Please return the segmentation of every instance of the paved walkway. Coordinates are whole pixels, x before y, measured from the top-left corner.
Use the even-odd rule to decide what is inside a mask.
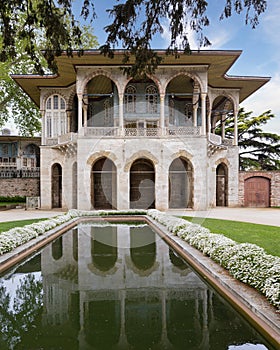
[[[184,210],[186,211],[169,210],[168,213],[174,215],[182,215],[198,217],[205,218],[215,218],[228,220],[249,222],[253,223],[270,225],[275,226],[280,226],[280,209],[268,208],[234,208],[221,207],[217,208],[213,208],[206,211],[202,211]],[[0,222],[15,221],[28,219],[47,218],[63,214],[63,211],[55,210],[39,210],[11,209],[12,210],[0,211]]]
[[[177,215],[183,215],[196,217],[207,218],[213,218],[229,220],[237,221],[241,221],[259,224],[271,225],[280,227],[280,209],[272,208],[236,208],[220,207],[216,207],[218,208],[213,208],[206,211],[195,211],[191,210],[181,211],[172,210],[168,211],[170,214]]]

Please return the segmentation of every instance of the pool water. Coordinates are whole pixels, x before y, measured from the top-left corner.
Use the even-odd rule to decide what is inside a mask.
[[[256,331],[230,306],[206,284],[202,280],[148,225],[134,225],[118,224],[106,225],[86,224],[69,231],[5,275],[0,280],[0,349],[68,349],[139,349],[144,350],[148,349],[225,350],[259,350],[272,349]]]

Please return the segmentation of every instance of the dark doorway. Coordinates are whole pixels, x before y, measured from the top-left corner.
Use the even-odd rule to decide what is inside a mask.
[[[188,208],[192,207],[193,197],[193,173],[191,163],[180,157],[174,160],[171,164],[169,170],[169,208]]]
[[[227,166],[222,163],[217,166],[216,171],[216,206],[227,206],[228,204],[228,175]]]
[[[62,206],[62,168],[60,164],[54,164],[52,167],[52,208],[61,208]]]
[[[112,209],[116,208],[116,168],[113,162],[109,159],[104,157],[95,162],[92,168],[92,204],[95,209]]]
[[[132,165],[130,171],[130,208],[135,209],[142,209],[155,208],[155,176],[154,167],[151,161],[143,158],[135,161]]]

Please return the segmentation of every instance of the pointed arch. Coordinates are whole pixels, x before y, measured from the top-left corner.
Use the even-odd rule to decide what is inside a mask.
[[[62,206],[62,168],[60,164],[56,163],[52,165],[51,174],[51,183],[52,203],[52,208],[61,208]]]
[[[216,206],[228,206],[228,168],[226,164],[222,162],[217,166],[216,171]]]
[[[155,172],[153,163],[149,159],[143,158],[139,158],[132,163],[130,170],[130,208],[135,209],[142,209],[155,208]]]
[[[183,157],[178,157],[173,160],[169,168],[169,208],[191,208],[193,205],[193,167],[190,161]]]
[[[91,176],[91,197],[92,207],[96,209],[112,209],[116,208],[117,198],[117,187],[116,180],[117,172],[116,167],[112,160],[106,157],[102,157],[95,161],[96,162],[92,165]]]

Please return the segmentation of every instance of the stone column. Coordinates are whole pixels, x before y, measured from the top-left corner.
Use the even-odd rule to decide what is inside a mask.
[[[161,164],[157,164],[155,168],[155,203],[156,209],[161,210],[167,210],[169,206],[168,199],[168,186],[169,180],[168,178],[169,174],[167,164],[164,164],[164,158],[163,153],[162,151]]]
[[[221,134],[223,141],[225,138],[225,121],[226,115],[224,114],[222,114],[221,119]]]
[[[161,94],[160,95],[160,123],[159,127],[160,125],[160,131],[162,136],[164,134],[165,120],[165,94],[163,93]]]
[[[206,135],[206,95],[208,94],[204,93],[201,93],[201,120],[202,118],[201,133],[202,135]]]
[[[78,132],[80,132],[80,131],[83,126],[83,96],[80,92],[78,95]]]
[[[236,109],[234,112],[234,143],[233,143],[236,147],[238,144],[238,124],[237,126],[238,118],[238,113]]]
[[[46,124],[47,122],[45,116],[45,110],[40,110],[41,115],[42,119],[42,136],[41,141],[42,145],[45,145],[46,144],[47,130]]]
[[[123,93],[120,93],[119,96],[119,131],[122,136],[124,133],[124,114],[123,101],[123,97],[124,99]]]
[[[193,108],[193,126],[196,127],[197,125],[197,114],[198,106],[196,103]]]

